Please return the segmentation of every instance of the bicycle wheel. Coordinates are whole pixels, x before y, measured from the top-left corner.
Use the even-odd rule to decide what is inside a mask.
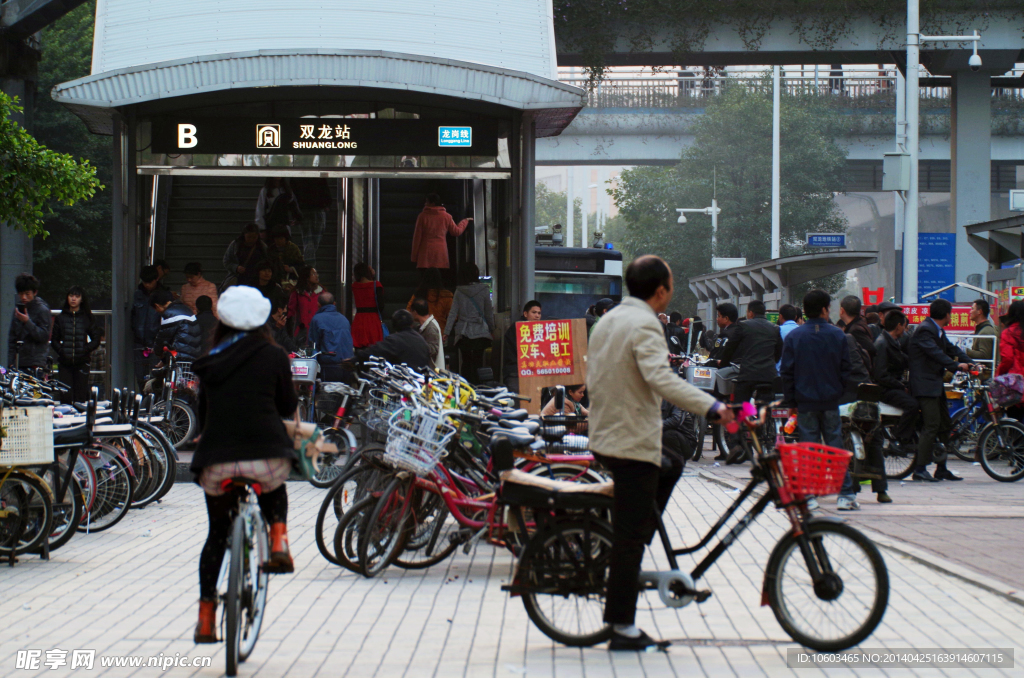
[[[166,476],[163,484],[157,492],[153,501],[159,501],[170,491],[176,479],[178,459],[175,449],[164,433],[156,426],[147,422],[139,422],[138,429],[154,441],[154,450],[161,452],[162,460],[166,470]]]
[[[728,435],[724,426],[718,425],[714,425],[712,431],[714,446],[718,451],[719,455],[728,456],[729,452]]]
[[[244,518],[240,514],[234,518],[231,540],[225,557],[230,558],[228,582],[225,604],[225,626],[224,639],[226,647],[226,676],[237,676],[238,665],[241,660],[240,653],[242,614],[242,602],[245,596],[243,589],[245,576],[245,531]]]
[[[528,615],[538,629],[554,641],[573,647],[588,647],[606,641],[611,637],[612,627],[603,621],[608,561],[611,553],[612,535],[610,527],[598,521],[565,520],[534,536],[523,551],[515,583],[521,587],[523,603]]]
[[[404,548],[410,536],[412,529],[411,513],[413,500],[411,482],[396,477],[388,485],[378,499],[373,509],[365,516],[361,525],[358,549],[359,564],[363,575],[368,578],[372,578],[384,571]]]
[[[912,473],[916,464],[916,452],[886,435],[883,445],[883,456],[886,478],[892,480],[904,479]]]
[[[53,502],[53,519],[48,538],[48,548],[50,552],[54,551],[67,543],[75,535],[77,527],[80,523],[85,509],[85,497],[84,492],[77,478],[73,474],[63,500]],[[68,468],[62,463],[59,467],[61,483]]]
[[[52,504],[49,490],[34,476],[13,470],[0,487],[0,510],[4,511],[0,517],[0,557],[8,556],[13,548],[15,555],[37,551],[49,534],[53,519]]]
[[[887,569],[880,552],[871,540],[847,524],[821,521],[806,523],[804,535],[795,538],[791,532],[784,535],[771,554],[765,573],[764,586],[773,612],[785,632],[803,646],[820,651],[835,652],[857,645],[870,635],[881,621],[888,603],[889,583]],[[818,583],[813,582],[803,548],[815,559],[817,569],[823,574]]]
[[[315,525],[315,536],[319,552],[330,562],[337,565],[341,564],[333,551],[334,534],[341,520],[348,512],[357,500],[364,495],[370,478],[368,474],[375,470],[368,466],[357,466],[335,480],[321,504]]]
[[[79,532],[99,532],[114,526],[126,515],[134,495],[135,484],[127,464],[113,451],[100,447],[83,451],[83,455],[88,455],[96,474],[96,498],[92,507],[78,527]]]
[[[998,425],[988,425],[981,433],[978,444],[979,457],[983,469],[992,478],[1001,482],[1014,482],[1024,478],[1024,426],[1014,421],[1001,420]]]
[[[345,470],[350,456],[355,449],[352,445],[355,439],[348,434],[331,430],[325,433],[325,437],[337,446],[339,452],[321,454],[318,463],[318,471],[310,480],[312,485],[321,489],[331,487],[335,479],[341,475]]]
[[[197,431],[197,418],[190,406],[178,400],[174,400],[170,410],[164,415],[164,419],[159,426],[175,449],[179,450],[193,438]],[[164,403],[160,402],[154,405],[154,412],[163,412]]]
[[[414,526],[403,551],[394,558],[393,564],[404,569],[426,569],[443,561],[454,553],[459,543],[457,536],[461,526],[450,513],[441,496],[430,492],[418,492],[420,498],[413,513]]]
[[[165,490],[169,479],[173,482],[171,471],[173,463],[161,441],[149,431],[140,428],[136,432],[136,436],[143,446],[148,458],[148,464],[151,470],[151,480],[145,491],[138,489],[132,508],[142,508],[155,501]]]
[[[242,604],[243,618],[242,616],[239,649],[239,659],[243,662],[249,657],[257,641],[265,613],[269,576],[262,568],[262,563],[270,557],[269,540],[266,525],[260,515],[252,515],[251,522],[252,538],[246,542],[244,570],[246,595]]]
[[[962,408],[954,414],[951,421],[950,444],[947,449],[960,459],[966,461],[973,461],[975,456],[975,447],[978,438],[977,419],[971,415],[971,408]]]
[[[378,498],[372,495],[367,495],[352,505],[350,509],[339,522],[334,535],[334,553],[337,563],[343,567],[357,574],[363,574],[359,558],[360,528],[365,517],[370,513],[377,502]]]

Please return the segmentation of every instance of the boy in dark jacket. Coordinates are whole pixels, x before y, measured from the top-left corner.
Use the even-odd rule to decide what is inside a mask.
[[[843,448],[841,421],[838,408],[851,373],[851,363],[847,339],[843,332],[829,323],[830,296],[822,290],[813,290],[804,297],[803,304],[807,321],[789,333],[785,340],[781,360],[781,370],[786,403],[796,404],[799,442],[822,443],[832,447]],[[847,472],[836,506],[841,510],[856,510],[860,508],[855,499],[855,484]],[[817,502],[809,500],[808,505],[816,509]]]
[[[885,388],[880,401],[903,410],[903,414],[896,428],[896,436],[903,446],[911,443],[920,411],[917,400],[909,394],[904,380],[908,365],[908,359],[901,347],[901,339],[907,328],[907,317],[900,311],[890,311],[883,322],[883,332],[875,342],[876,356],[873,376],[876,383]]]
[[[174,301],[170,291],[157,289],[150,297],[150,305],[161,314],[161,324],[154,341],[154,355],[162,360],[165,348],[177,352],[177,360],[183,362],[192,362],[200,357],[204,347],[201,327],[189,307],[183,303]]]
[[[410,312],[401,308],[392,315],[392,333],[381,341],[366,348],[355,352],[356,359],[365,360],[370,357],[379,357],[395,364],[404,363],[413,368],[422,369],[432,366],[428,346],[425,339],[419,333],[414,326],[415,322]]]
[[[21,369],[45,368],[48,362],[51,321],[50,309],[44,300],[37,296],[39,281],[32,274],[24,273],[16,277],[15,284],[18,299],[10,326],[8,340],[8,365],[14,367],[16,362]],[[17,342],[22,342],[20,349]]]
[[[140,283],[134,293],[131,315],[131,324],[134,342],[134,364],[136,381],[141,392],[146,375],[159,358],[145,353],[152,349],[160,323],[160,314],[149,304],[149,296],[159,287],[159,273],[156,266],[144,266],[140,272]]]

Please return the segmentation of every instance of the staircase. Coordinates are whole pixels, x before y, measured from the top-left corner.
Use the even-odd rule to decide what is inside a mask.
[[[257,200],[265,179],[261,177],[202,177],[177,176],[168,178],[171,182],[164,241],[161,255],[161,243],[157,243],[157,258],[165,258],[173,270],[164,281],[171,290],[178,291],[185,281],[183,270],[187,263],[195,261],[201,263],[205,278],[219,285],[229,275],[222,263],[223,256],[230,242],[239,235],[243,226],[254,220]],[[323,287],[336,293],[338,285],[337,254],[337,182],[331,181],[330,186],[335,199],[326,216],[326,227],[318,249],[315,262],[306,262],[316,267]],[[313,220],[313,210],[301,205],[304,224]],[[302,250],[302,238],[297,229],[293,229],[293,240]]]
[[[469,215],[463,195],[465,180],[405,179],[381,179],[379,185],[380,206],[379,215],[379,239],[380,245],[378,277],[384,287],[385,294],[384,319],[388,320],[395,310],[405,308],[419,284],[419,275],[410,257],[416,220],[423,207],[425,198],[430,193],[438,193],[454,219],[458,221]],[[455,270],[458,260],[455,238],[448,237],[450,268],[448,272],[442,271],[442,278],[446,286],[453,290],[455,286]]]

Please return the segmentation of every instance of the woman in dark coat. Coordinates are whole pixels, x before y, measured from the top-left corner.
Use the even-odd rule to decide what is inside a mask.
[[[264,572],[291,573],[294,568],[288,545],[286,526],[288,502],[284,483],[297,459],[291,438],[287,434],[282,418],[292,417],[298,404],[286,353],[272,341],[267,324],[271,303],[252,287],[238,286],[230,288],[220,297],[218,308],[220,321],[210,353],[194,363],[193,369],[200,381],[198,415],[201,434],[190,468],[205,493],[210,530],[199,561],[200,607],[195,643],[216,643],[216,584],[238,502],[237,494],[220,486],[223,481],[240,476],[260,482],[259,506],[270,528],[270,559],[262,565]]]
[[[91,354],[99,347],[104,334],[102,325],[92,314],[84,289],[78,286],[72,286],[67,293],[61,314],[55,319],[51,335],[51,346],[58,359],[58,379],[71,387],[70,393],[61,393],[61,400],[66,403],[75,402],[85,402],[88,398]]]

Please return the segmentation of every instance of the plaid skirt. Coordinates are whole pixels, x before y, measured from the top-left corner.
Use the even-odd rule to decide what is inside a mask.
[[[204,468],[199,478],[199,484],[209,496],[220,496],[226,493],[221,487],[221,483],[225,480],[236,477],[244,477],[260,482],[262,492],[269,492],[278,488],[286,481],[293,466],[292,460],[288,458],[270,458],[272,459],[250,460],[214,464]]]

